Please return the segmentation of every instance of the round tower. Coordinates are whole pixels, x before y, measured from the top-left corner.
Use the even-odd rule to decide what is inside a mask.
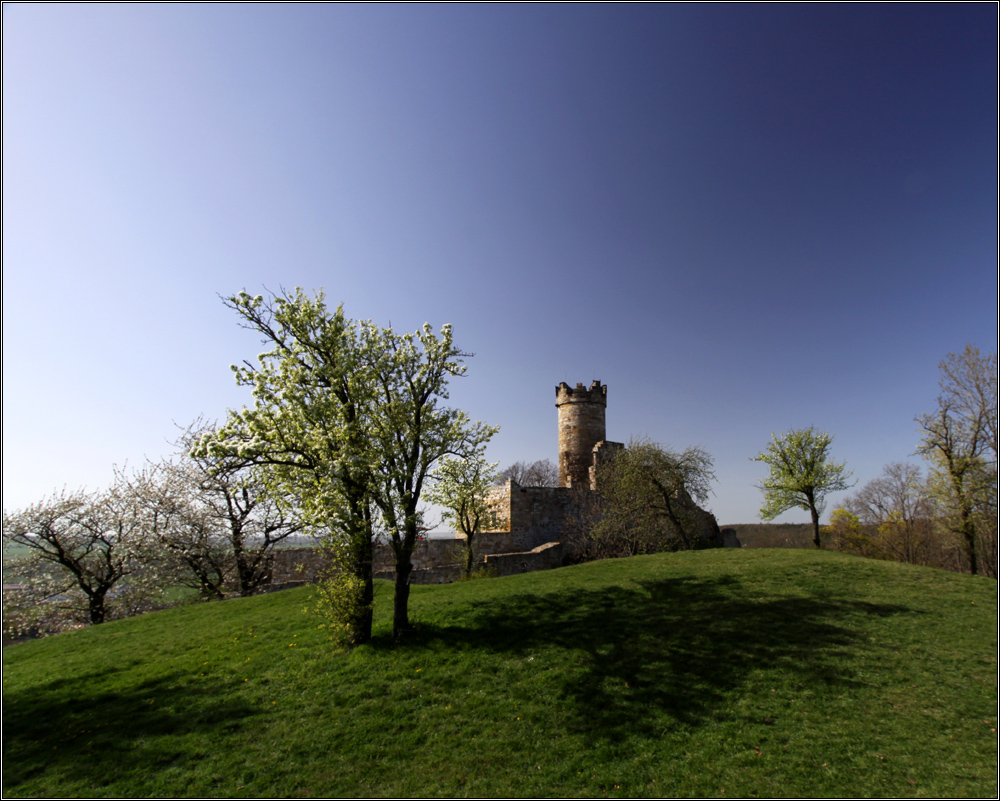
[[[596,379],[588,389],[580,382],[573,388],[564,382],[556,387],[556,406],[558,410],[559,450],[559,483],[561,487],[589,487],[594,446],[606,439],[606,423],[607,387]]]

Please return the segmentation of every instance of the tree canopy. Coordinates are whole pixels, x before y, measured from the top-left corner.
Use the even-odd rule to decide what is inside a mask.
[[[811,427],[773,435],[769,448],[752,459],[769,465],[769,473],[759,486],[765,499],[759,514],[763,520],[771,520],[789,509],[799,508],[810,512],[814,531],[814,545],[821,548],[819,520],[828,494],[848,489],[851,475],[845,464],[833,462],[828,453],[834,436]]]

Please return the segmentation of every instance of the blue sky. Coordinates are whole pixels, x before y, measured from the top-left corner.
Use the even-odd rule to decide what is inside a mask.
[[[321,288],[350,315],[407,330],[451,322],[458,346],[475,354],[451,399],[475,418],[502,426],[488,454],[499,463],[556,457],[555,384],[601,380],[609,386],[608,437],[623,441],[640,434],[677,448],[700,444],[714,456],[718,479],[711,505],[721,523],[756,522],[764,466],[750,461],[777,431],[813,425],[836,434],[832,452],[864,483],[892,461],[918,461],[915,416],[935,408],[939,360],[970,342],[987,351],[997,348],[997,5],[909,5],[421,6],[283,5],[3,5],[3,505],[11,510],[66,488],[105,486],[113,467],[169,454],[178,425],[249,402],[227,367],[264,350],[218,299],[241,289]]]

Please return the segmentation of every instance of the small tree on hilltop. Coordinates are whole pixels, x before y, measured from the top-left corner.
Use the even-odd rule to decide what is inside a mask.
[[[881,551],[878,545],[864,528],[858,515],[843,507],[839,507],[830,514],[830,524],[822,529],[822,533],[828,536],[836,550],[872,558],[881,558]]]
[[[193,457],[191,453],[203,436],[214,434],[214,428],[197,420],[179,440],[181,458],[149,465],[129,482],[145,507],[148,527],[162,545],[190,570],[181,582],[197,587],[203,597],[220,599],[234,591],[243,597],[254,595],[269,578],[271,560],[276,545],[304,528],[295,497],[282,492],[279,483],[269,483],[268,464],[258,465],[241,456],[200,453]]]
[[[177,583],[196,589],[203,600],[224,598],[234,574],[232,553],[214,515],[199,500],[199,494],[188,464],[166,461],[148,466],[127,480],[142,510],[145,530],[154,537],[164,551],[175,559],[179,566]]]
[[[771,471],[758,487],[762,490],[765,499],[760,514],[762,520],[768,521],[793,508],[810,511],[814,533],[814,545],[821,548],[819,518],[825,505],[825,497],[832,492],[843,491],[854,485],[847,482],[851,476],[845,465],[832,462],[829,458],[829,448],[834,436],[811,427],[790,431],[782,435],[772,434],[772,441],[767,450],[752,458],[768,465]]]
[[[439,462],[432,474],[433,484],[427,496],[428,500],[446,508],[442,518],[452,525],[456,531],[465,535],[466,560],[465,571],[467,576],[472,574],[475,538],[481,531],[488,514],[487,499],[489,487],[494,483],[496,463],[489,464],[485,461],[482,448],[477,448],[472,454],[464,459],[458,459],[446,456]]]
[[[298,498],[287,491],[282,483],[273,479],[269,464],[256,465],[244,457],[204,455],[192,456],[191,452],[201,438],[215,428],[197,420],[181,438],[180,442],[192,488],[200,504],[215,522],[226,542],[235,567],[235,588],[241,597],[253,595],[268,580],[271,558],[276,547],[289,537],[303,530],[305,526]]]

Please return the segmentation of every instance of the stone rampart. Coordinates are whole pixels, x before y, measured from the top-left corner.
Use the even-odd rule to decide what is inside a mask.
[[[417,542],[412,553],[411,560],[414,570],[422,570],[451,565],[465,565],[465,539],[424,539]],[[395,560],[391,545],[387,543],[378,543],[373,550],[373,568],[376,574],[394,571]]]
[[[492,554],[485,557],[485,567],[491,576],[505,576],[541,570],[551,569],[562,566],[565,556],[564,547],[561,542],[548,542],[527,552],[496,554]]]

